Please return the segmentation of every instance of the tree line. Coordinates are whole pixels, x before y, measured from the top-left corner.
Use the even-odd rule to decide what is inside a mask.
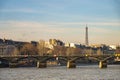
[[[97,48],[97,51],[95,48],[95,50],[89,47],[90,48],[79,48],[67,47],[58,45],[54,46],[53,45],[53,49],[47,48],[45,45],[45,41],[44,40],[40,40],[39,44],[35,45],[34,45],[30,43],[25,44],[21,46],[19,46],[21,45],[17,46],[17,50],[16,47],[14,50],[10,49],[6,51],[8,53],[14,55],[38,55],[42,56],[47,55],[51,55],[66,56],[79,56],[81,54],[87,54],[85,53],[90,54],[98,54],[98,55],[106,53],[100,48]],[[118,48],[115,50],[115,53],[120,53],[120,47],[116,47]]]

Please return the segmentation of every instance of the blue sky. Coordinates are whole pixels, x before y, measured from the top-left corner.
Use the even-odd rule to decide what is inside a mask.
[[[95,43],[96,44],[104,43],[107,44],[119,44],[120,42],[120,36],[119,38],[120,32],[120,8],[119,3],[120,5],[120,0],[0,0],[0,37],[3,38],[5,37],[9,39],[19,40],[26,41],[36,40],[37,41],[41,39],[48,40],[51,38],[54,38],[62,40],[65,42],[84,43],[85,41],[85,31],[86,23],[89,29],[89,43],[91,44]]]

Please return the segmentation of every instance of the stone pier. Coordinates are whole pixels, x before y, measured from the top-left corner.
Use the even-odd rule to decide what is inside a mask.
[[[107,61],[100,61],[99,64],[99,68],[107,68]]]
[[[76,68],[76,66],[75,62],[69,61],[67,63],[67,68]]]
[[[38,61],[37,64],[37,68],[46,68],[47,66],[46,62],[42,62]]]

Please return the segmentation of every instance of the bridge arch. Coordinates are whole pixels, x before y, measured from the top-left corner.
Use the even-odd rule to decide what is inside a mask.
[[[70,60],[71,62],[75,62],[80,59],[92,60],[99,61],[100,61],[99,58],[93,57],[76,57]]]
[[[0,67],[8,67],[9,65],[9,61],[5,59],[1,58],[0,59]]]
[[[40,58],[32,57],[20,57],[22,58],[17,58],[16,62],[17,61],[18,62],[26,59],[27,60],[31,60],[38,61],[39,59]]]
[[[86,57],[75,57],[68,60],[71,62],[75,62],[80,59],[84,59],[97,61],[97,62],[110,60],[111,59],[115,57],[116,56],[109,56],[101,58],[101,57],[88,56]]]
[[[17,58],[15,62],[16,62],[17,66],[21,67],[30,66],[36,66],[37,62],[39,59],[40,58],[34,57],[20,57],[22,58]]]

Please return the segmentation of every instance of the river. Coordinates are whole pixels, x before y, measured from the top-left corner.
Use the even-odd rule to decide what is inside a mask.
[[[28,67],[12,68],[0,68],[0,80],[120,80],[120,65],[108,65],[108,68],[104,69],[100,69],[99,70],[98,65],[89,65],[85,66],[77,66],[77,68],[73,69],[68,69],[64,66],[57,66],[44,68],[42,69],[34,67]]]

